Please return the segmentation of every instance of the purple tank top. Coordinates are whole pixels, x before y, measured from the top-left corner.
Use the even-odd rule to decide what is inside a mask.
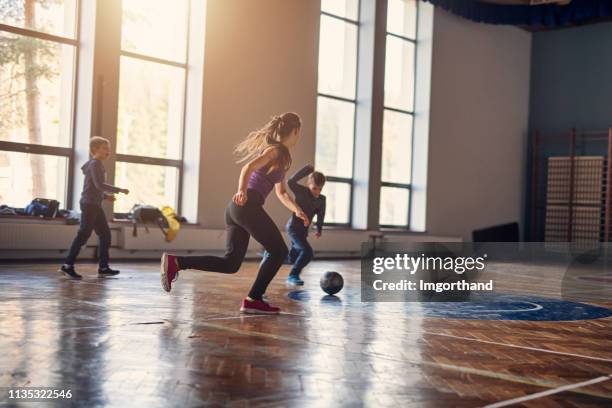
[[[252,189],[259,192],[262,196],[264,200],[273,188],[275,184],[283,180],[286,171],[279,170],[275,170],[268,174],[266,173],[269,171],[269,167],[266,166],[254,171],[250,176],[247,188]]]

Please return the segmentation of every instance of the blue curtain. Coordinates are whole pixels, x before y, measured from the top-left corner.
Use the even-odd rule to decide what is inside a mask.
[[[472,0],[424,0],[430,2],[462,17],[478,22],[493,24],[554,27],[580,23],[588,20],[607,17],[612,17],[612,0],[574,0],[566,6],[551,4],[535,6],[523,5],[500,5]]]

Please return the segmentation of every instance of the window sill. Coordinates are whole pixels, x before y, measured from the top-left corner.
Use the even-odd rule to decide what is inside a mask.
[[[378,230],[381,232],[400,233],[418,235],[424,235],[428,233],[428,231],[418,231],[412,230],[408,228],[402,227],[382,227]]]
[[[333,225],[323,225],[323,231],[327,230],[330,231],[354,231],[363,232],[378,233],[391,233],[417,235],[426,235],[429,231],[417,231],[402,227],[382,227],[376,230],[363,229],[353,228],[349,226]]]
[[[39,217],[22,215],[0,215],[0,223],[30,224],[43,224],[66,225],[79,225],[79,222],[68,223],[66,219],[62,218]],[[121,226],[132,225],[131,220],[114,219],[108,223],[114,226]],[[200,223],[181,223],[181,227],[199,227]],[[155,224],[147,224],[148,227]],[[141,226],[145,224],[137,224]]]
[[[36,216],[18,215],[0,215],[0,222],[4,222],[9,223],[13,222],[16,223],[32,223],[55,224],[67,224],[66,219],[62,218],[40,217]]]
[[[329,231],[365,231],[367,230],[361,229],[353,228],[349,226],[339,225],[324,225],[322,229],[324,231],[328,230]]]

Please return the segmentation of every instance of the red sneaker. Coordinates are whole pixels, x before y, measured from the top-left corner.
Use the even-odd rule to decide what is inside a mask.
[[[255,300],[251,301],[246,298],[242,300],[240,311],[244,313],[251,314],[280,314],[280,308],[269,305],[268,303],[261,300]]]
[[[163,253],[161,260],[160,270],[161,276],[161,283],[163,288],[166,292],[170,292],[172,283],[178,279],[178,275],[179,269],[178,265],[176,261],[176,256]]]

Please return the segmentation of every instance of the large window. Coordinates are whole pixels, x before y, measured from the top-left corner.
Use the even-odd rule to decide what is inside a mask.
[[[129,195],[118,195],[113,209],[117,213],[127,213],[134,204],[171,205],[179,210],[183,172],[185,123],[190,123],[189,134],[196,136],[201,113],[201,79],[203,52],[203,29],[190,24],[190,18],[203,24],[205,10],[201,1],[177,0],[170,3],[165,0],[123,0],[119,2],[82,2],[75,0],[0,0],[0,203],[23,208],[35,197],[58,199],[62,208],[74,208],[81,188],[80,166],[88,157],[88,140],[94,133],[110,138],[115,154],[106,164],[110,182],[131,190]],[[199,150],[199,142],[188,138],[188,148]],[[194,156],[188,155],[189,168],[188,177],[192,175]],[[94,24],[107,30],[104,34],[89,29]],[[75,121],[75,96],[79,98],[77,116]],[[192,67],[199,75],[188,75],[188,67]],[[185,109],[187,97],[191,100],[189,113]],[[189,56],[190,34],[194,48]],[[85,21],[79,30],[78,19]],[[187,83],[195,88],[188,92]],[[80,92],[75,95],[76,83]],[[120,31],[121,37],[112,35]]]
[[[59,200],[62,206],[67,206],[69,172],[72,155],[72,126],[75,73],[75,60],[77,53],[77,0],[0,0],[0,204],[24,208],[34,197],[50,198]]]
[[[134,203],[144,203],[157,206],[170,205],[178,209],[180,193],[180,176],[182,172],[182,154],[185,98],[187,75],[187,63],[189,0],[175,0],[169,8],[167,0],[123,0],[122,29],[117,134],[117,161],[115,169],[115,183],[130,190],[130,195],[119,195],[115,204],[115,212],[128,212]]]
[[[379,224],[384,227],[408,227],[410,223],[409,215],[410,209],[414,106],[417,6],[417,0],[388,0],[384,93],[383,135],[381,171],[380,212]]]
[[[322,0],[321,9],[318,81],[316,157],[316,168],[327,176],[327,182],[323,191],[327,198],[326,224],[350,225],[352,187],[353,179],[353,150],[355,129],[356,88],[359,0]]]

